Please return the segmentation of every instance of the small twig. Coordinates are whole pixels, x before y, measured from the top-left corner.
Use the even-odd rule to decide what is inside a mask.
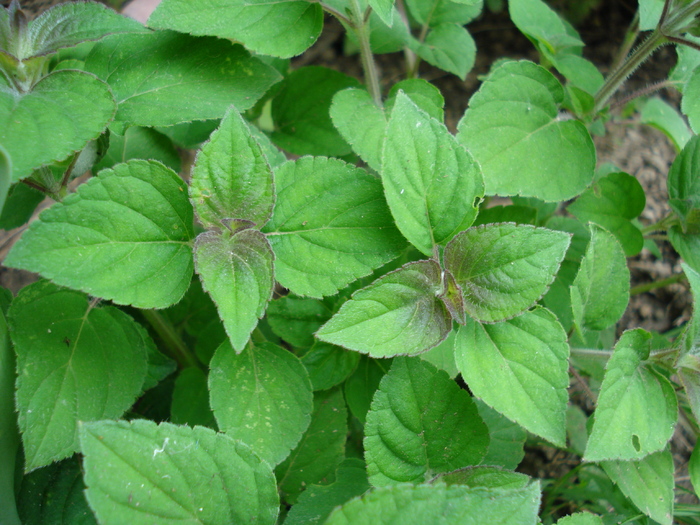
[[[630,295],[637,295],[651,291],[656,289],[665,287],[682,281],[686,278],[684,273],[679,273],[668,278],[638,285],[630,289]]]
[[[573,366],[569,366],[569,370],[574,377],[582,388],[584,392],[589,399],[593,404],[597,403],[596,397],[585,380],[578,372]]]

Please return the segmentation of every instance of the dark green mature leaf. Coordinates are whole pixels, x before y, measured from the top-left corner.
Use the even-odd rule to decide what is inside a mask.
[[[74,457],[55,463],[34,471],[22,478],[17,497],[17,504],[20,517],[24,525],[97,525],[97,522],[88,504],[84,493],[85,485],[82,478],[81,464],[78,457]]]
[[[488,452],[482,460],[481,465],[496,465],[513,471],[520,463],[525,455],[524,446],[528,433],[519,425],[511,421],[490,407],[482,401],[477,399],[476,403],[481,417],[489,428],[490,442]]]
[[[306,371],[299,359],[290,352],[270,343],[249,344],[241,354],[235,353],[229,343],[225,342],[217,350],[210,364],[211,371],[209,381],[211,404],[220,429],[232,438],[245,442],[262,458],[272,465],[278,465],[298,443],[309,425],[313,399],[311,385]]]
[[[172,29],[197,35],[210,35],[242,42],[247,47],[257,53],[285,58],[299,55],[314,43],[320,34],[323,24],[323,12],[321,6],[304,1],[287,1],[279,3],[267,3],[244,0],[213,0],[204,5],[194,3],[189,0],[167,0],[162,2],[148,20],[148,26],[159,29]]]
[[[595,419],[584,456],[585,461],[620,460],[637,460],[664,448],[672,435],[677,417],[677,400],[673,387],[664,376],[643,362],[649,357],[651,335],[642,329],[626,331],[617,343],[613,354],[607,364],[595,414]]]
[[[78,449],[78,422],[119,417],[133,403],[143,384],[146,372],[146,343],[131,317],[113,307],[93,308],[84,294],[61,288],[45,280],[23,288],[13,302],[9,315],[13,341],[17,352],[17,404],[25,454],[25,469],[29,471],[70,455]]]
[[[507,61],[494,69],[479,90],[470,100],[470,105],[458,126],[458,138],[481,165],[486,186],[486,193],[507,196],[520,195],[534,197],[547,201],[559,201],[575,197],[592,182],[595,166],[595,148],[586,127],[578,120],[559,120],[559,105],[564,101],[564,91],[554,76],[543,68],[527,61]]]
[[[101,524],[142,524],[187,522],[208,524],[253,522],[272,525],[276,521],[279,503],[274,477],[269,465],[257,457],[247,445],[203,427],[190,428],[164,423],[157,425],[150,420],[106,421],[83,424],[80,431],[81,448],[83,452],[87,498]]]
[[[183,122],[221,118],[232,104],[241,111],[251,108],[280,77],[275,69],[250,56],[241,46],[216,38],[199,38],[168,31],[161,31],[144,34],[111,35],[95,45],[85,62],[86,69],[108,82],[118,103],[117,120],[129,125],[154,126],[168,126]]]
[[[15,352],[10,341],[8,328],[4,314],[0,311],[0,456],[4,458],[0,465],[0,499],[5,502],[0,508],[0,522],[9,525],[21,525],[15,504],[15,461],[20,440],[17,424],[17,416],[15,408],[15,390],[14,386],[16,381]]]
[[[220,227],[222,219],[243,219],[251,221],[259,228],[265,224],[271,215],[274,203],[274,191],[272,171],[259,144],[253,136],[247,124],[235,108],[230,108],[220,125],[197,155],[193,169],[189,192],[199,219],[205,227]]]
[[[364,462],[355,458],[348,458],[339,466],[333,483],[329,485],[310,485],[301,495],[298,501],[291,509],[284,521],[285,525],[311,525],[324,522],[328,516],[336,506],[341,505],[354,497],[361,495],[370,489]]]
[[[181,161],[177,151],[168,137],[150,128],[134,126],[130,128],[122,135],[111,133],[109,137],[109,147],[105,155],[93,168],[93,173],[105,168],[110,168],[119,163],[126,162],[132,159],[146,159],[159,161],[176,172],[180,171]]]
[[[387,121],[383,109],[376,105],[371,96],[366,90],[357,88],[349,88],[335,93],[329,111],[333,124],[343,138],[362,159],[374,170],[381,171],[381,155]]]
[[[331,390],[316,392],[314,396],[314,407],[310,424],[299,443],[286,459],[275,470],[280,491],[284,500],[293,504],[305,487],[311,484],[323,483],[334,474],[336,468],[344,458],[344,449],[347,436],[347,411],[340,388]]]
[[[351,148],[340,135],[334,126],[329,113],[333,97],[338,92],[347,88],[359,88],[360,84],[356,79],[334,70],[317,66],[311,66],[298,69],[290,74],[285,80],[280,91],[273,100],[271,110],[275,128],[271,137],[276,144],[285,150],[298,155],[317,155],[342,156],[351,153]]]
[[[13,248],[5,261],[5,265],[37,272],[59,284],[76,288],[101,298],[110,299],[119,304],[129,304],[142,308],[162,308],[178,302],[190,284],[193,266],[190,242],[193,236],[193,210],[187,199],[185,183],[171,170],[156,161],[134,160],[101,173],[78,187],[77,192],[43,212]]]
[[[10,188],[13,168],[12,167],[12,161],[9,154],[0,143],[0,212],[4,211],[4,207]]]
[[[414,39],[410,39],[408,45],[415,53],[427,62],[443,70],[454,74],[464,80],[474,65],[476,52],[475,42],[467,30],[459,24],[451,23],[444,23],[439,25],[435,25],[427,35],[424,42],[420,42]]]
[[[567,389],[569,385],[568,368],[569,347],[566,334],[554,315],[543,308],[537,308],[511,320],[495,324],[480,324],[469,319],[465,326],[459,327],[455,350],[456,363],[465,381],[474,395],[502,414],[527,430],[544,438],[558,446],[565,446],[565,421],[568,398]]]
[[[554,279],[570,243],[570,236],[563,232],[509,223],[503,223],[474,227],[459,234],[447,245],[444,256],[445,268],[451,272],[462,289],[467,313],[480,321],[493,322],[513,317],[531,307],[545,292]]]
[[[318,341],[317,341],[305,355],[301,359],[309,374],[314,391],[319,390],[326,390],[335,386],[343,382],[355,369],[359,361],[361,354],[347,350],[341,347]]]
[[[355,371],[346,381],[344,385],[344,392],[346,401],[352,415],[355,417],[364,425],[373,397],[379,385],[381,380],[388,370],[391,365],[392,359],[384,359],[380,360],[371,358],[365,355],[361,355],[360,360]]]
[[[477,408],[469,394],[458,386],[445,372],[422,360],[415,358],[396,358],[387,374],[383,378],[375,395],[366,421],[364,445],[369,481],[375,487],[408,482],[419,483],[427,481],[436,475],[479,463],[486,453],[489,445],[488,429],[479,415]]]
[[[638,461],[606,461],[601,464],[606,473],[627,497],[631,499],[640,510],[657,522],[663,525],[672,525],[673,521],[674,493],[674,466],[673,457],[670,450],[666,450],[652,454]]]
[[[688,265],[696,271],[700,272],[700,233],[690,232],[684,233],[679,225],[674,225],[667,230],[669,240],[674,248]]]
[[[457,369],[454,357],[454,341],[456,333],[453,329],[444,341],[435,347],[423,353],[419,354],[420,358],[430,363],[439,369],[445,371],[453,379],[459,374],[459,370]]]
[[[409,263],[398,270],[388,273],[367,287],[357,291],[326,324],[316,333],[316,337],[324,341],[376,357],[389,357],[397,355],[411,355],[423,352],[439,344],[448,334],[452,328],[451,316],[438,296],[442,289],[441,269],[434,260]]]
[[[426,255],[432,255],[435,245],[446,243],[458,233],[472,224],[478,212],[478,201],[483,195],[483,181],[478,164],[457,142],[444,125],[432,119],[421,111],[406,95],[398,94],[389,122],[382,157],[382,176],[386,197],[399,229],[412,244]]]
[[[459,0],[455,1],[447,0],[407,0],[407,4],[413,17],[421,24],[426,24],[432,27],[442,24],[449,23],[453,23],[462,25],[466,24],[478,16],[481,12],[483,4],[483,0]]]
[[[591,222],[598,224],[614,235],[623,247],[626,256],[633,256],[640,252],[643,247],[644,241],[641,231],[631,221],[640,215],[646,204],[646,199],[644,191],[637,179],[625,173],[612,173],[596,181],[593,186],[580,195],[567,209],[571,213],[584,223]]]
[[[700,137],[694,136],[686,145],[674,161],[668,173],[667,184],[669,196],[669,203],[674,211],[678,214],[682,222],[684,232],[692,213],[700,209],[700,177],[698,173],[700,166]]]
[[[443,482],[449,485],[465,485],[471,487],[502,488],[523,488],[528,486],[532,480],[529,476],[499,467],[491,466],[473,466],[462,469],[437,476],[432,482]]]
[[[233,347],[239,352],[243,350],[258,321],[264,314],[267,303],[271,299],[274,285],[273,263],[274,255],[265,235],[254,229],[236,230],[233,223],[219,232],[209,231],[199,235],[195,244],[195,268],[201,278],[203,287],[213,299]]]
[[[198,425],[216,429],[216,421],[209,404],[209,392],[207,384],[207,376],[200,368],[190,367],[182,370],[175,381],[172,397],[171,414],[171,422],[179,425],[186,424],[190,426]]]
[[[46,197],[43,193],[28,186],[22,183],[15,183],[10,188],[6,198],[4,207],[0,216],[0,229],[9,230],[23,225],[30,219],[39,203]]]
[[[263,230],[266,234],[275,254],[275,272],[277,280],[296,294],[320,298],[325,295],[332,295],[356,279],[368,275],[376,268],[397,257],[405,247],[405,241],[395,227],[384,197],[380,181],[363,170],[347,164],[340,160],[321,157],[305,157],[296,161],[288,162],[275,171],[275,181],[277,200],[273,216]]]
[[[691,481],[696,495],[700,492],[700,447],[695,447],[691,455],[690,459],[688,463],[688,468]]]
[[[596,330],[603,330],[615,324],[623,315],[629,301],[629,290],[630,274],[622,248],[613,235],[595,225],[590,225],[591,238],[581,263],[579,271],[570,289],[572,308],[576,325],[581,329]]]
[[[301,348],[308,348],[315,344],[315,339],[313,334],[321,325],[331,317],[333,312],[322,300],[284,296],[269,303],[266,313],[266,318],[273,332],[279,337],[293,346]]]
[[[498,489],[474,488],[457,485],[422,485],[406,484],[375,489],[360,498],[353,499],[333,512],[326,523],[328,525],[348,525],[378,523],[400,523],[404,525],[449,525],[457,523],[465,525],[479,525],[487,523],[492,525],[521,524],[536,524],[540,498],[539,482],[534,482],[525,488],[513,489]]]
[[[47,75],[34,85],[31,91],[19,94],[7,82],[4,75],[0,75],[0,142],[12,160],[12,183],[30,175],[35,168],[61,160],[82,149],[89,141],[98,137],[115,115],[116,105],[109,87],[93,75],[73,70],[64,70]]]
[[[579,512],[562,518],[556,522],[556,525],[604,525],[603,521],[600,517],[595,515],[588,512]]]
[[[71,47],[85,41],[98,40],[110,34],[119,33],[144,32],[148,31],[137,21],[121,15],[101,4],[94,2],[87,2],[79,3],[75,2],[55,6],[45,11],[28,25],[25,43],[17,57],[21,60],[38,55],[46,55],[56,52],[62,48]]]

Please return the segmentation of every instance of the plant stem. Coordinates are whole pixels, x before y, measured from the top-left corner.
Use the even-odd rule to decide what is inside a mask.
[[[417,74],[419,58],[407,45],[404,48],[404,54],[406,62],[407,78],[414,78]],[[404,4],[404,0],[396,0],[396,8],[404,24],[405,24],[408,29],[410,25]]]
[[[155,331],[165,343],[168,354],[177,362],[180,368],[195,367],[202,369],[202,364],[184,343],[170,322],[161,314],[155,310],[145,310],[139,310]]]
[[[627,79],[654,51],[667,42],[666,37],[657,29],[652,32],[605,81],[603,85],[596,94],[594,98],[594,107],[591,113],[595,116],[606,106],[609,100]]]
[[[571,355],[578,355],[582,357],[591,357],[608,360],[612,354],[612,350],[606,350],[583,348],[577,348],[573,347],[569,350]]]
[[[661,280],[643,284],[634,287],[630,289],[630,295],[636,295],[647,292],[673,284],[677,283],[685,279],[685,273],[680,273]]]
[[[332,7],[322,2],[319,2],[323,10],[336,17],[340,21],[348,26],[353,27],[352,21],[339,11]]]
[[[625,34],[624,40],[616,55],[611,69],[615,70],[620,67],[624,60],[631,50],[635,41],[636,41],[640,31],[639,28],[639,9],[636,13]]]
[[[360,47],[361,61],[368,90],[373,100],[377,106],[382,107],[381,90],[377,71],[370,45],[369,36],[369,26],[368,22],[360,8],[358,0],[351,0],[350,4],[351,6],[353,19],[350,24],[354,29]]]

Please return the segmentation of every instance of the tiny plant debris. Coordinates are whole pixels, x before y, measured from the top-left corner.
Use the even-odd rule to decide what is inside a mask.
[[[674,474],[683,466],[700,492],[700,452],[681,466],[669,443],[679,423],[694,442],[700,420],[700,316],[670,334],[617,328],[631,295],[684,280],[700,302],[700,137],[700,0],[641,0],[615,67],[605,76],[581,54],[585,44],[575,27],[544,0],[296,0],[268,3],[228,0],[163,0],[145,26],[95,2],[66,2],[32,17],[15,0],[0,9],[0,228],[23,228],[3,266],[38,273],[37,279],[14,294],[0,288],[0,521],[3,525],[76,523],[439,524],[699,524],[700,505],[676,502]],[[616,168],[599,171],[592,134],[602,134],[613,113],[609,103],[631,73],[660,46],[674,44],[680,59],[668,78],[683,96],[680,111],[644,91],[638,123],[662,129],[678,152],[667,176],[669,215],[656,224],[640,225],[646,193],[635,177]],[[504,9],[539,54],[539,62],[498,58],[484,77],[453,132],[445,124],[441,90],[419,76],[421,61],[464,80],[479,53],[468,26],[486,10]],[[328,17],[336,17],[344,27],[347,49],[360,53],[362,80],[319,65],[294,68],[289,58],[304,54],[317,41]],[[658,283],[631,289],[627,258],[666,239],[682,259],[682,272]],[[573,459],[569,470],[555,480],[516,473],[526,446],[564,449]],[[402,53],[406,67],[395,81],[380,78],[375,58],[382,53]],[[586,411],[569,400],[570,382],[582,382],[591,399]],[[197,151],[185,178],[177,148]],[[562,1],[562,5],[581,16],[596,2]],[[55,202],[30,221],[44,196]]]

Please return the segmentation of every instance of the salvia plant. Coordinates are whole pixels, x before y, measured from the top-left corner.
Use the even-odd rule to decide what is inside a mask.
[[[677,504],[671,438],[680,423],[689,436],[697,433],[700,414],[700,323],[696,316],[674,335],[615,329],[631,298],[628,259],[665,237],[682,258],[684,272],[643,290],[685,280],[700,294],[700,138],[700,29],[698,0],[642,0],[617,64],[605,78],[584,56],[578,31],[541,0],[508,0],[509,17],[537,50],[540,62],[502,59],[493,64],[452,134],[444,124],[444,100],[438,88],[417,76],[421,60],[464,79],[478,52],[466,26],[483,10],[482,0],[346,0],[263,2],[240,0],[164,0],[144,26],[96,3],[63,3],[30,20],[15,0],[0,16],[0,228],[27,227],[4,261],[5,266],[35,272],[40,278],[17,293],[0,293],[0,521],[4,524],[280,523],[523,524],[700,523],[700,507]],[[666,82],[682,92],[682,113],[645,91],[641,120],[663,130],[679,152],[667,175],[669,215],[654,225],[639,224],[646,194],[636,178],[612,166],[598,166],[591,133],[604,133],[612,99],[632,72],[660,46],[677,45],[679,60]],[[326,16],[335,16],[346,30],[346,47],[359,52],[365,82],[325,67],[290,68],[290,60],[315,44]],[[578,460],[557,479],[536,479],[516,471],[527,445],[561,449]],[[383,53],[404,53],[405,78],[390,86],[378,76],[374,55]],[[568,399],[571,377],[583,380],[596,407],[589,413]],[[198,149],[191,170],[183,178],[177,148]],[[689,479],[700,488],[700,452],[689,460]],[[56,201],[29,223],[36,207],[47,196]]]

